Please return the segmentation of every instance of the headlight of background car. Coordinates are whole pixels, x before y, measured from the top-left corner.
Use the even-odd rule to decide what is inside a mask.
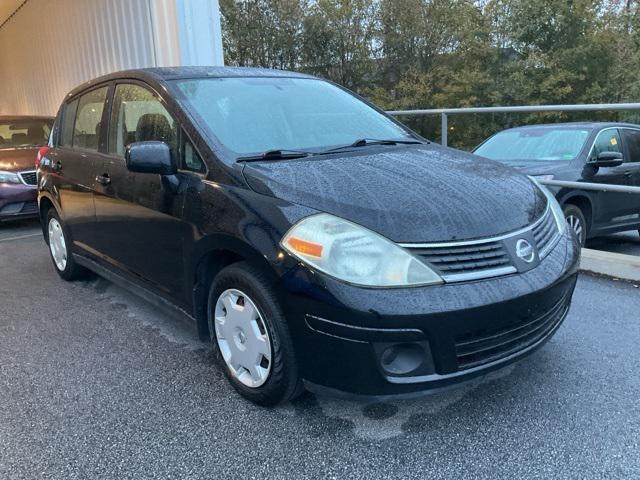
[[[567,227],[567,223],[562,208],[553,194],[547,187],[541,184],[533,177],[529,177],[538,187],[545,195],[549,203],[551,210],[553,214],[560,233],[564,233]]]
[[[381,236],[361,226],[328,214],[317,214],[302,220],[290,229],[281,242],[281,246],[289,253],[316,269],[345,282],[362,286],[375,287],[394,287],[439,284],[443,281],[433,270],[401,247]]]
[[[18,184],[22,183],[20,180],[19,176],[15,173],[12,172],[0,171],[0,183],[11,183]]]

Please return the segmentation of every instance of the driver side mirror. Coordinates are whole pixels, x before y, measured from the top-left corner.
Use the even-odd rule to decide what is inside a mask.
[[[623,155],[619,152],[606,151],[600,153],[594,163],[595,167],[614,167],[622,165],[623,161]]]
[[[126,149],[125,158],[127,169],[132,172],[143,173],[157,174],[165,176],[168,175],[173,175],[177,173],[177,167],[172,157],[170,149],[166,143],[158,141],[144,141],[129,144]]]

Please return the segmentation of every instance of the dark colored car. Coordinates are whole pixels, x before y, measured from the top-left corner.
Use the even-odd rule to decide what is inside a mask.
[[[525,126],[502,131],[491,137],[474,150],[476,154],[520,169],[527,174],[543,179],[633,186],[640,187],[640,126],[621,123],[567,123],[558,124]],[[582,246],[591,237],[623,231],[640,229],[640,195],[634,194],[551,187],[563,209],[564,214]]]
[[[56,269],[63,279],[75,279],[89,269],[184,311],[194,319],[202,338],[215,344],[216,357],[234,387],[249,400],[266,405],[288,400],[306,388],[366,395],[408,395],[470,379],[526,356],[556,332],[569,307],[577,275],[578,247],[553,196],[526,176],[495,162],[429,143],[381,111],[334,84],[303,74],[268,70],[213,67],[139,70],[101,77],[69,93],[60,109],[48,151],[40,165],[39,203],[44,234]]]
[[[6,117],[0,116],[0,221],[38,217],[37,198],[37,184],[35,163],[37,158],[39,148],[47,144],[54,118],[45,117],[36,117],[18,116]]]

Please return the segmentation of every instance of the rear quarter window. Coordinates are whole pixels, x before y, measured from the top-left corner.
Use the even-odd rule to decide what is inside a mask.
[[[65,106],[62,113],[62,121],[59,141],[59,145],[71,148],[73,139],[73,132],[78,103],[78,98]]]

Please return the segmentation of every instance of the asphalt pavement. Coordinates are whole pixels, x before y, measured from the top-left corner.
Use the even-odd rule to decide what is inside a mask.
[[[584,275],[579,280],[570,315],[553,339],[535,354],[513,366],[458,389],[409,401],[366,404],[307,394],[290,404],[273,409],[258,408],[239,397],[213,365],[210,348],[198,341],[194,328],[182,319],[162,312],[101,278],[67,284],[56,276],[43,242],[33,224],[17,234],[0,229],[0,479],[287,478],[462,478],[640,478],[640,289],[633,284]]]
[[[36,236],[42,233],[38,220],[25,220],[23,221],[0,222],[0,241],[6,240],[23,239]]]
[[[636,231],[629,231],[592,239],[587,242],[587,248],[629,255],[640,256],[640,234]]]

